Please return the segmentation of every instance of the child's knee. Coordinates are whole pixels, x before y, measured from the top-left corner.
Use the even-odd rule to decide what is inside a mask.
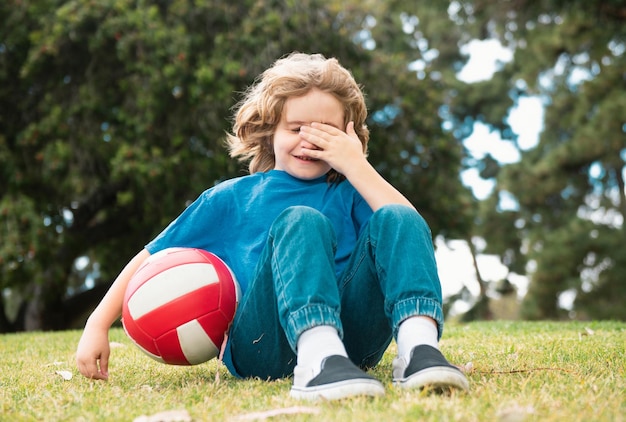
[[[390,224],[397,227],[401,227],[406,225],[418,227],[430,231],[430,229],[422,216],[414,208],[399,204],[390,204],[382,207],[375,212],[371,220],[377,222],[380,224],[385,225]]]
[[[324,233],[334,238],[334,232],[331,221],[323,214],[319,211],[313,208],[305,206],[291,206],[282,211],[273,223],[271,231],[273,232],[278,231],[282,232],[306,230],[309,233]]]

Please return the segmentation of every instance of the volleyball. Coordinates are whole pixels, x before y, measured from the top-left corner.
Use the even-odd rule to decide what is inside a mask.
[[[146,354],[159,362],[175,365],[196,365],[217,357],[223,341],[235,314],[240,295],[238,283],[233,273],[221,259],[209,252],[193,248],[170,248],[151,255],[137,270],[131,278],[125,293],[122,310],[122,324],[127,335]]]

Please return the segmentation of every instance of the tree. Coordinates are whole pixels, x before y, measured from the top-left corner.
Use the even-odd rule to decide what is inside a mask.
[[[541,97],[546,109],[544,128],[536,147],[520,151],[522,158],[518,163],[502,166],[490,175],[496,182],[496,189],[482,208],[476,229],[488,242],[487,251],[497,253],[513,269],[529,268],[532,281],[522,310],[527,318],[561,318],[564,312],[559,306],[559,297],[566,291],[576,293],[575,310],[578,317],[611,318],[626,318],[623,302],[626,292],[623,275],[626,270],[626,252],[623,246],[626,239],[626,200],[624,186],[626,151],[625,121],[626,99],[624,72],[626,65],[626,7],[623,1],[567,1],[557,0],[537,2],[522,0],[504,2],[477,0],[453,2],[456,20],[472,24],[475,37],[495,38],[514,51],[514,59],[490,80],[461,88],[461,94],[455,98],[453,109],[460,127],[469,115],[469,123],[480,121],[487,123],[515,144],[516,138],[506,120],[508,112],[520,97],[533,95]],[[502,194],[511,195],[517,202],[515,209],[501,209],[499,199]]]
[[[328,2],[214,1],[209,5],[201,2],[146,0],[43,0],[36,2],[12,0],[0,4],[0,17],[4,24],[0,41],[0,152],[0,238],[0,287],[4,292],[0,308],[0,331],[65,328],[77,323],[93,308],[125,262],[204,189],[226,178],[243,174],[243,168],[228,158],[222,142],[229,127],[230,110],[244,88],[275,59],[294,50],[337,56],[365,87],[371,115],[371,158],[379,170],[410,197],[430,222],[434,233],[453,235],[467,231],[468,223],[464,204],[471,199],[457,177],[463,152],[452,134],[443,130],[438,108],[444,102],[450,63],[461,60],[455,48],[458,31],[441,32],[447,19],[440,6],[427,9],[433,19],[422,24],[399,3]],[[406,64],[421,59],[420,79]]]

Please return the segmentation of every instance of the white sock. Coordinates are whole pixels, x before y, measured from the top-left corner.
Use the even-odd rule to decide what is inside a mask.
[[[438,349],[438,329],[436,323],[428,317],[410,317],[402,322],[399,327],[397,339],[398,351],[398,356],[406,358],[407,363],[410,359],[410,354],[414,347],[423,344],[429,345]]]
[[[299,337],[297,343],[297,365],[301,366],[314,368],[315,371],[319,371],[323,359],[332,355],[339,355],[347,357],[347,353],[336,329],[332,326],[325,325],[314,327],[303,332]]]

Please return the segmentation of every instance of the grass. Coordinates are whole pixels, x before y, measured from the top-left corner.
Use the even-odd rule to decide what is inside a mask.
[[[391,364],[395,350],[393,343],[378,367],[371,372],[387,386],[386,396],[377,399],[357,398],[344,401],[312,404],[295,401],[289,397],[290,381],[235,380],[217,360],[193,367],[177,367],[160,364],[143,355],[125,336],[121,329],[112,329],[110,338],[114,344],[110,367],[111,379],[107,382],[87,380],[78,374],[74,364],[74,350],[80,335],[79,331],[0,335],[0,421],[132,421],[141,416],[175,410],[184,410],[196,421],[226,420],[319,421],[331,420],[344,421],[415,420],[438,421],[626,421],[626,323],[610,322],[478,322],[464,325],[448,324],[440,348],[453,363],[465,366],[471,385],[471,392],[441,396],[415,391],[400,391],[391,385]],[[68,381],[56,372],[71,371],[73,377]],[[296,413],[275,415],[287,409]]]

